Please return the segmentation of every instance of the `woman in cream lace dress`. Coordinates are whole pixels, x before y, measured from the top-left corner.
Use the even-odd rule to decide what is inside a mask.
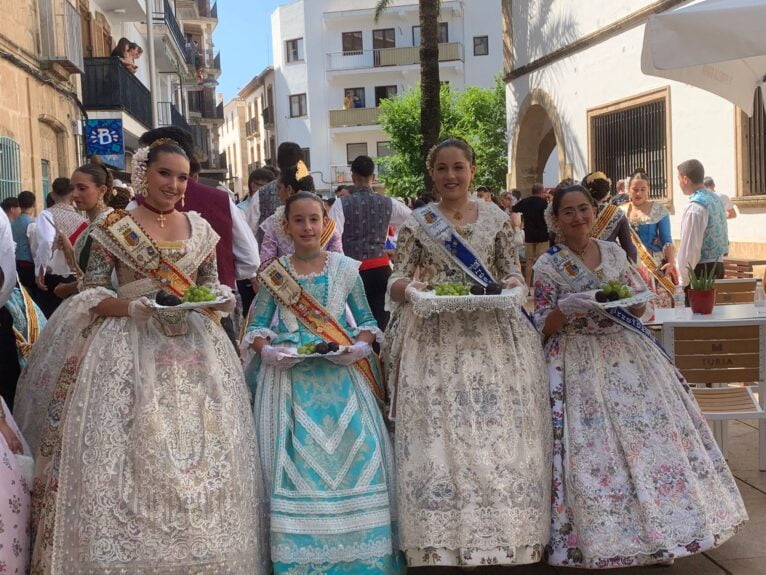
[[[539,561],[548,538],[551,428],[548,410],[547,380],[540,339],[520,305],[507,308],[470,311],[447,311],[426,317],[415,315],[411,301],[414,290],[444,282],[465,282],[465,274],[435,243],[413,215],[399,230],[396,267],[389,283],[389,293],[395,305],[388,330],[387,369],[396,421],[395,445],[401,546],[406,552],[409,566],[442,565],[472,566],[494,564],[521,564]],[[432,151],[428,165],[442,198],[437,207],[495,278],[519,277],[513,262],[512,230],[508,216],[493,204],[469,200],[468,189],[475,170],[473,151],[463,140],[446,140]]]
[[[144,574],[184,575],[268,573],[262,521],[263,496],[252,415],[242,369],[237,354],[218,321],[218,310],[229,312],[233,309],[231,295],[218,284],[215,257],[216,234],[197,213],[180,214],[173,208],[183,195],[190,165],[183,151],[172,141],[160,141],[137,151],[134,168],[146,197],[145,204],[130,213],[115,211],[90,233],[94,241],[79,296],[81,305],[89,312],[86,331],[94,332],[68,393],[61,434],[61,449],[48,482],[54,486],[39,505],[40,518],[33,558],[33,573]],[[227,298],[225,302],[201,311],[155,311],[149,301],[161,287],[178,292],[193,284],[202,285]]]

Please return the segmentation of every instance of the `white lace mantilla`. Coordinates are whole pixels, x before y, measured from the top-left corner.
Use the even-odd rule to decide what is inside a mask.
[[[516,309],[523,304],[526,298],[526,287],[517,287],[505,290],[499,295],[438,296],[432,291],[417,291],[412,296],[413,312],[420,317],[427,317],[434,314],[445,313],[503,310],[509,310]]]

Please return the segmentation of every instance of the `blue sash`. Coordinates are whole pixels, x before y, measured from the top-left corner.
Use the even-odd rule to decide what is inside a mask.
[[[554,266],[560,275],[575,292],[580,293],[592,289],[592,285],[601,286],[601,282],[579,258],[575,259],[574,255],[565,247],[555,245],[547,251],[553,261]],[[601,312],[607,315],[618,324],[635,333],[644,336],[655,345],[660,352],[672,363],[672,359],[652,334],[640,320],[623,308],[600,309]]]
[[[475,281],[485,287],[491,283],[497,283],[480,259],[471,248],[456,231],[453,225],[432,205],[428,205],[412,212],[412,214],[428,235],[458,267]]]

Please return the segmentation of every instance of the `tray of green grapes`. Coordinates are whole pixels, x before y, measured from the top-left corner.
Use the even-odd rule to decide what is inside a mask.
[[[295,357],[299,357],[304,359],[311,358],[323,358],[340,355],[346,353],[348,349],[346,346],[341,346],[333,342],[311,342],[295,348],[290,347],[279,350],[290,356]]]
[[[414,313],[419,316],[426,317],[437,313],[470,311],[488,311],[500,309],[517,309],[525,302],[527,289],[524,285],[505,290],[500,285],[492,285],[487,287],[457,283],[444,283],[431,286],[428,290],[413,292],[411,299]]]
[[[206,286],[195,286],[188,289],[182,297],[170,294],[162,290],[157,293],[154,300],[150,300],[149,305],[159,311],[170,310],[191,310],[209,307],[227,302],[227,298],[223,297],[218,297]]]
[[[644,304],[656,298],[656,294],[648,290],[635,293],[631,287],[623,284],[617,280],[610,280],[598,290],[592,290],[588,292],[602,309],[608,309],[618,307],[626,308]]]

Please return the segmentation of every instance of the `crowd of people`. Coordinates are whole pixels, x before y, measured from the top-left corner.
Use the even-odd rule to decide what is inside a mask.
[[[353,185],[328,202],[317,195],[299,145],[285,141],[278,148],[277,168],[256,169],[249,178],[247,198],[237,206],[227,192],[200,184],[191,136],[178,128],[158,128],[143,135],[133,159],[132,191],[116,186],[109,168],[94,160],[53,185],[53,205],[34,217],[35,198],[26,192],[0,213],[0,385],[3,401],[0,423],[0,571],[12,573],[313,574],[398,574],[410,567],[473,567],[537,563],[596,569],[661,564],[722,545],[748,518],[735,481],[683,377],[640,321],[648,306],[603,309],[590,294],[611,280],[641,293],[686,281],[682,265],[716,269],[727,248],[725,204],[704,186],[703,166],[693,159],[678,166],[679,184],[691,200],[683,219],[679,252],[673,250],[667,212],[651,198],[648,174],[637,169],[625,184],[630,203],[621,209],[610,202],[611,182],[601,171],[556,187],[549,202],[540,184],[524,199],[512,191],[489,201],[471,189],[477,168],[473,149],[461,139],[445,139],[431,150],[426,164],[435,192],[421,195],[414,209],[376,190],[374,161],[363,155],[351,162]],[[470,284],[484,295],[433,297],[435,286]],[[185,297],[203,288],[213,299],[202,302]]]

